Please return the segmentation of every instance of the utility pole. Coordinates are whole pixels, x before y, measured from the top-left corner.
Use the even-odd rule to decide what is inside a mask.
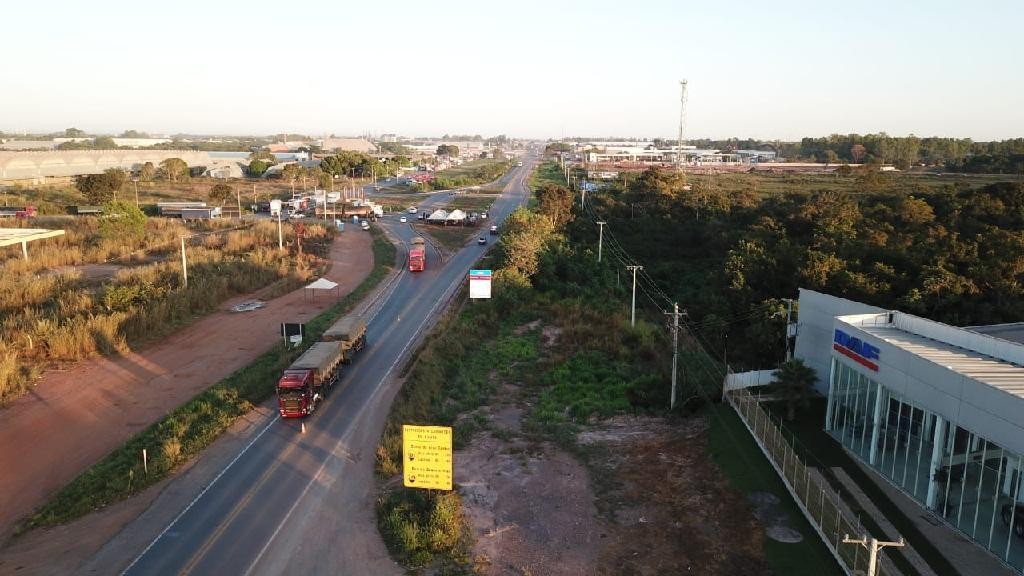
[[[236,189],[236,198],[238,210],[239,218],[241,221],[242,217],[242,211],[240,199],[240,189]]]
[[[283,235],[282,230],[281,213],[281,209],[278,212],[278,221],[279,243],[279,250],[283,250]]]
[[[182,235],[181,240],[181,253],[182,261],[183,281],[183,285],[186,290],[188,286],[187,263],[185,247],[185,243],[186,237]]]
[[[134,184],[136,204],[137,208],[140,206],[139,200],[138,189],[138,178],[132,178]]]
[[[585,195],[586,191],[585,187],[581,187],[580,189],[581,193],[581,212],[585,210]]]
[[[595,223],[599,225],[599,243],[598,262],[600,263],[602,260],[602,255],[603,233],[603,226],[607,223],[604,221],[599,221]]]
[[[632,271],[633,277],[632,297],[631,314],[631,327],[635,327],[635,314],[636,292],[636,271],[644,267],[636,265],[631,266],[625,266],[628,270]]]
[[[673,317],[673,323],[672,327],[673,343],[672,378],[670,405],[670,410],[674,409],[676,399],[677,379],[678,343],[679,320],[680,316],[685,314],[685,310],[682,314],[679,310],[678,303],[674,303],[672,313],[664,313]]]
[[[792,355],[790,341],[790,329],[793,305],[794,301],[793,299],[785,298],[782,300],[787,303],[788,307],[787,306],[786,329],[785,336],[786,360],[788,361],[792,359]]]
[[[866,576],[877,576],[877,558],[879,550],[885,547],[903,547],[906,541],[901,537],[899,541],[879,541],[874,538],[863,537],[859,539],[850,539],[848,534],[844,535],[843,543],[850,544],[858,544],[869,550],[869,561]]]

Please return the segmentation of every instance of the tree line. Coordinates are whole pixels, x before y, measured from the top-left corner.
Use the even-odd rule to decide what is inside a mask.
[[[95,205],[105,204],[115,199],[116,192],[120,190],[128,180],[131,175],[128,171],[118,168],[110,168],[99,174],[78,175],[74,179],[74,185],[86,198],[89,203]],[[187,163],[179,158],[168,158],[155,165],[151,162],[144,163],[135,176],[141,181],[165,180],[171,182],[185,181],[191,177],[191,170]]]
[[[874,134],[835,134],[825,137],[806,137],[797,142],[786,142],[775,140],[729,138],[725,139],[690,139],[683,143],[702,149],[716,149],[728,152],[747,149],[770,150],[789,161],[805,161],[836,164],[890,164],[902,170],[917,166],[940,167],[948,171],[973,173],[1024,174],[1024,138],[987,142],[976,142],[968,138],[919,137],[912,135],[904,137],[894,137],[883,133]],[[658,148],[671,148],[677,144],[677,140],[654,138],[653,145]],[[572,148],[565,141],[547,145],[548,151],[567,151]],[[584,141],[587,139],[568,139],[568,141]]]
[[[852,195],[831,191],[763,196],[752,192],[727,195],[700,181],[687,185],[680,174],[649,171],[625,185],[620,182],[587,198],[621,247],[645,266],[645,273],[689,311],[689,317],[710,346],[736,366],[761,368],[774,365],[782,359],[784,314],[780,299],[795,297],[800,286],[886,308],[897,309],[954,325],[974,325],[1024,320],[1024,183],[995,183],[978,189],[948,188],[928,194],[865,192]],[[597,226],[585,219],[575,234],[584,242],[597,244]]]

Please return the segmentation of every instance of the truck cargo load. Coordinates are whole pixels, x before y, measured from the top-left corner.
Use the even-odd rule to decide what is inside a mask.
[[[328,390],[337,382],[344,353],[341,342],[317,342],[308,349],[285,370],[278,383],[277,390],[281,417],[302,417],[313,413],[320,401],[324,399]]]
[[[411,242],[409,253],[409,271],[423,271],[425,267],[426,252],[425,247],[425,240],[421,237],[414,237]]]
[[[343,353],[342,362],[351,363],[354,353],[362,349],[365,344],[366,323],[363,318],[352,315],[341,318],[322,334],[321,340],[329,342],[338,342],[341,346]]]

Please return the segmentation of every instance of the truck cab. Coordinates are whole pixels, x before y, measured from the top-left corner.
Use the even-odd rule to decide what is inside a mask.
[[[282,417],[302,417],[311,414],[315,409],[316,404],[319,400],[319,394],[313,392],[313,373],[308,370],[286,370],[280,379],[277,387],[279,403],[279,410]]]

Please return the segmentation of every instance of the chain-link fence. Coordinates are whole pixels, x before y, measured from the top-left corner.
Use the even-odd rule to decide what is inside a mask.
[[[761,407],[758,398],[745,389],[737,389],[726,392],[726,399],[742,419],[804,513],[848,575],[867,575],[868,552],[861,546],[841,543],[846,534],[858,539],[865,532],[859,521],[853,519],[848,505],[843,502],[838,492],[832,489],[817,472],[807,466],[794,452],[793,447],[785,437],[782,428],[774,422],[767,411]],[[878,565],[876,575],[881,576],[895,576],[882,565]]]

